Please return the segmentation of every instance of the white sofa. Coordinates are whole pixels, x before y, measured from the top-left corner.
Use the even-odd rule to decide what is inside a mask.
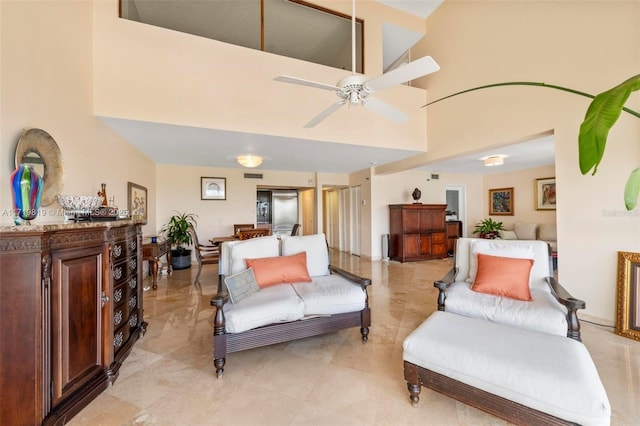
[[[222,243],[219,266],[220,282],[217,295],[210,301],[216,310],[214,329],[214,363],[218,377],[222,377],[227,353],[248,349],[315,335],[350,327],[359,326],[363,342],[367,342],[370,324],[370,310],[368,302],[367,288],[371,281],[330,265],[327,243],[324,234],[305,236],[269,236],[240,241],[234,241]],[[223,284],[229,277],[242,275],[247,269],[247,259],[260,259],[267,262],[306,252],[306,268],[310,282],[289,282],[267,286],[232,304],[227,289]],[[282,270],[276,268],[277,274],[286,275]]]
[[[550,245],[552,252],[558,252],[557,239],[557,229],[555,223],[544,223],[540,224],[534,223],[529,223],[517,222],[510,228],[505,226],[505,230],[499,232],[501,239],[534,240],[539,240],[544,241]]]
[[[438,303],[438,310],[509,325],[532,330],[570,337],[580,341],[580,326],[577,314],[577,309],[584,309],[585,302],[571,296],[557,281],[553,276],[553,268],[548,244],[539,240],[491,240],[468,238],[459,238],[457,242],[453,269],[445,276],[433,284],[439,290]],[[478,254],[510,258],[533,259],[533,265],[530,272],[528,284],[531,300],[527,301],[472,290],[478,264]]]

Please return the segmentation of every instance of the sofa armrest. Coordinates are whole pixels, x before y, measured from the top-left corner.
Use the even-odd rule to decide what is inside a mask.
[[[439,311],[445,311],[446,290],[453,282],[458,271],[457,267],[452,267],[449,271],[444,277],[439,280],[434,281],[434,285],[438,290],[438,295],[437,302]]]
[[[340,275],[361,286],[364,291],[367,286],[371,285],[371,280],[367,278],[361,277],[357,275],[343,269],[336,267],[332,265],[329,265],[329,270],[333,273]]]
[[[546,281],[552,294],[558,302],[566,307],[567,311],[567,326],[568,324],[567,336],[575,340],[581,341],[579,320],[577,316],[577,309],[583,309],[586,307],[586,303],[582,300],[574,298],[554,277],[546,277]]]

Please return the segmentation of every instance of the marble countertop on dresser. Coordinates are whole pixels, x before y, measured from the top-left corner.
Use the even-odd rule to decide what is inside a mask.
[[[125,225],[139,224],[143,225],[142,221],[126,220],[102,221],[67,222],[69,223],[51,223],[35,225],[0,225],[0,233],[40,232],[48,232],[62,230],[101,227],[117,227]]]

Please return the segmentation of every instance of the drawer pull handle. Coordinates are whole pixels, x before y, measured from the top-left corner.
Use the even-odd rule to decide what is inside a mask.
[[[122,331],[119,331],[114,337],[114,347],[117,348],[121,346],[123,342],[124,338],[124,335]]]
[[[137,313],[136,313],[132,315],[129,320],[129,326],[133,328],[134,327],[136,327],[138,322],[138,318]]]
[[[109,300],[109,298],[104,291],[102,291],[101,296],[101,307],[104,307],[105,305]]]

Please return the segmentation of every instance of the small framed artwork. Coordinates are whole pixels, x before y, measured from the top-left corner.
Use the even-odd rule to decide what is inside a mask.
[[[509,188],[489,189],[489,215],[514,215],[514,187]]]
[[[622,252],[618,252],[617,288],[616,295],[616,306],[615,333],[619,335],[640,341],[640,253]]]
[[[147,201],[147,188],[132,182],[128,182],[128,206],[129,216],[132,220],[145,223],[147,222]]]
[[[226,178],[222,177],[201,177],[201,200],[226,200]]]
[[[556,184],[555,177],[549,177],[547,178],[540,178],[535,180],[535,185],[534,189],[536,210],[556,210]]]

